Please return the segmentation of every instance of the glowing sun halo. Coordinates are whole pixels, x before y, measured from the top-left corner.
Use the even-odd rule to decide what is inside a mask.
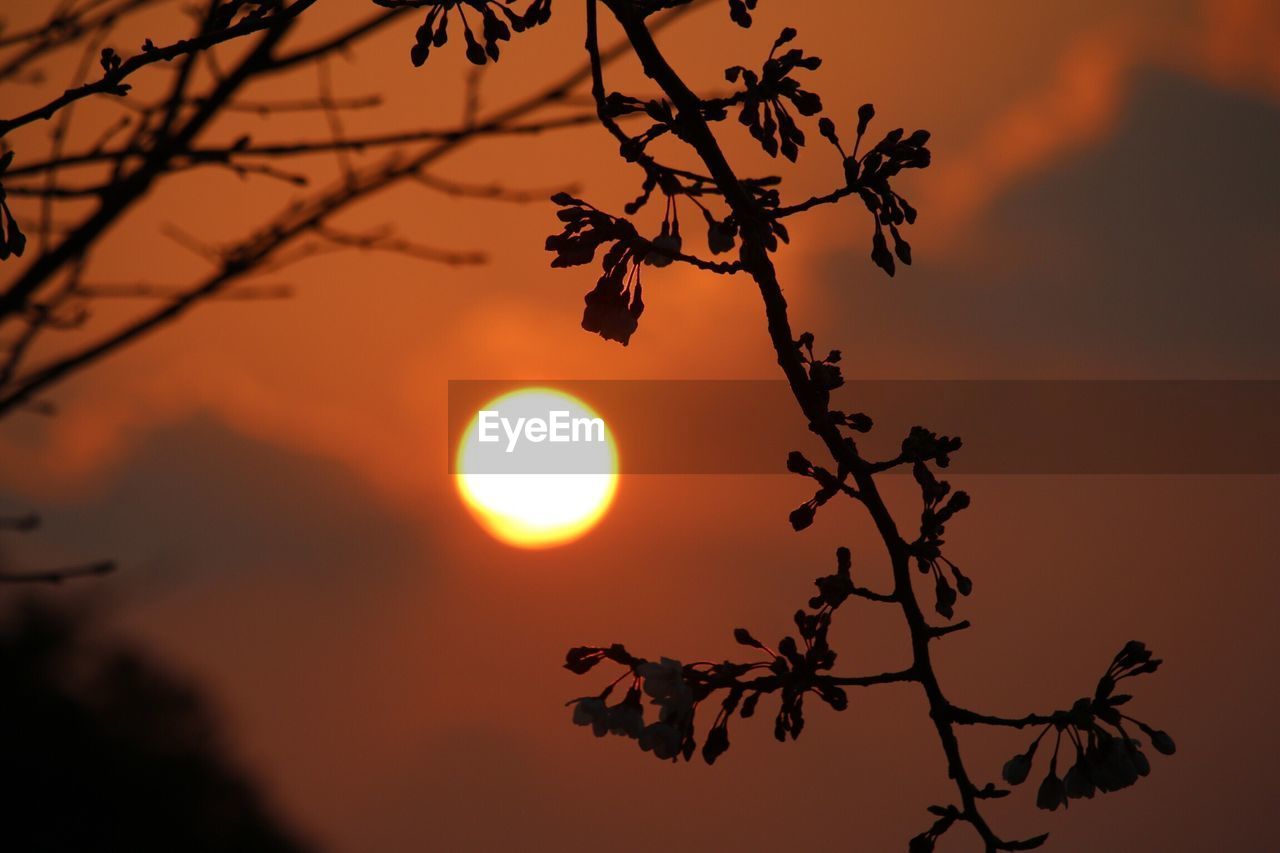
[[[523,450],[561,453],[552,459],[566,459],[565,468],[546,469],[546,459],[531,473],[494,472],[494,461],[518,458],[500,455],[512,436],[506,431],[521,417],[546,419],[551,412],[568,412],[568,423],[600,417],[585,403],[568,393],[549,388],[529,388],[505,394],[485,404],[473,417],[461,437],[456,457],[455,480],[464,503],[482,527],[501,542],[524,548],[544,548],[568,543],[584,535],[601,519],[611,504],[617,488],[617,449],[607,429],[600,429],[598,442],[550,444],[524,441]],[[498,437],[497,443],[480,444],[481,412],[497,412],[509,422],[500,427],[489,417],[488,435]],[[561,436],[569,432],[569,427],[562,424]]]

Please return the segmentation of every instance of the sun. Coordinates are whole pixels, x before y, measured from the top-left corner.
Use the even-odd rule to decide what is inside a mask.
[[[459,441],[455,469],[455,483],[466,507],[481,526],[499,541],[522,548],[545,548],[570,543],[590,531],[608,511],[617,490],[618,460],[617,447],[599,415],[581,399],[557,389],[542,387],[517,390],[490,400],[472,417]]]

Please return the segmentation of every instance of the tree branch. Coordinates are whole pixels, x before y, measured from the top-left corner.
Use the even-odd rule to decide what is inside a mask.
[[[59,584],[65,581],[84,577],[105,575],[116,571],[116,565],[108,560],[94,563],[53,570],[12,573],[0,572],[0,584]]]
[[[67,354],[55,358],[8,383],[0,384],[0,416],[29,405],[35,396],[69,376],[185,315],[193,307],[263,269],[263,265],[284,247],[358,201],[414,176],[471,142],[487,136],[536,133],[592,120],[589,115],[534,121],[530,117],[549,105],[558,104],[591,76],[589,62],[539,91],[477,119],[473,127],[442,132],[417,153],[392,152],[376,163],[356,169],[352,180],[325,188],[294,203],[247,238],[223,250],[219,268],[184,290],[180,295]],[[99,212],[69,236],[61,253],[70,258],[79,247],[89,245],[123,207],[113,193],[111,213]],[[41,257],[28,270],[0,299],[0,315],[42,282],[57,265]],[[672,11],[653,23],[655,30],[670,26],[704,1],[699,1]],[[621,40],[600,53],[600,62],[609,63],[630,52],[626,40]],[[236,88],[231,77],[219,84],[218,92],[226,92],[217,103],[225,103]],[[246,59],[256,71],[269,51],[270,44]],[[138,177],[139,186],[126,183],[133,199],[146,187]],[[148,165],[160,158],[147,159]]]
[[[179,41],[164,47],[154,47],[130,58],[113,70],[108,70],[100,80],[67,90],[63,94],[42,106],[10,119],[0,119],[0,138],[17,128],[38,120],[46,120],[67,105],[94,94],[126,95],[129,87],[122,82],[137,71],[151,64],[201,52],[213,46],[244,36],[276,28],[293,19],[304,10],[314,4],[315,0],[295,0],[292,4],[271,15],[247,18],[220,30]]]

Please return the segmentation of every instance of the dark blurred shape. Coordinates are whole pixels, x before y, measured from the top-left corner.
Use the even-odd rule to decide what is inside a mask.
[[[252,782],[226,757],[214,718],[196,689],[164,671],[134,648],[90,638],[84,616],[32,600],[19,603],[0,619],[0,849],[28,853],[122,851],[296,851],[305,849],[269,812]]]

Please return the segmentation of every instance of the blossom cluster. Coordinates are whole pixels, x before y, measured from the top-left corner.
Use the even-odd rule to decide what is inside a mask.
[[[741,80],[744,88],[738,99],[740,105],[739,120],[768,155],[775,158],[779,153],[792,162],[797,160],[799,149],[805,145],[805,136],[791,115],[784,101],[789,102],[801,116],[812,116],[821,112],[823,106],[819,96],[802,88],[791,72],[798,70],[815,70],[821,66],[820,57],[806,56],[801,49],[790,49],[777,56],[778,49],[792,41],[797,35],[796,29],[788,27],[777,38],[760,73],[741,66],[731,66],[724,74],[731,84]]]
[[[410,51],[411,62],[416,66],[422,66],[428,58],[431,48],[441,47],[448,42],[451,13],[455,10],[463,32],[467,60],[476,65],[483,65],[490,61],[497,62],[500,56],[500,42],[510,40],[512,32],[518,33],[547,22],[551,13],[551,0],[532,0],[523,12],[518,13],[511,8],[514,0],[372,0],[379,5],[391,8],[426,6],[430,8],[424,21],[415,34],[415,42]],[[481,20],[477,24],[468,19],[466,8]]]
[[[867,103],[859,108],[855,143],[851,152],[846,152],[839,138],[834,121],[824,116],[819,122],[819,131],[837,150],[842,158],[847,191],[858,194],[875,222],[871,259],[892,278],[896,271],[895,258],[908,266],[912,263],[911,245],[903,238],[900,228],[916,222],[917,210],[892,187],[891,180],[904,170],[928,168],[932,158],[927,146],[931,133],[922,129],[907,135],[902,127],[894,129],[865,154],[858,155],[862,140],[875,113],[874,105]],[[893,243],[893,252],[889,251],[884,231],[887,225]]]
[[[686,253],[678,215],[679,201],[695,204],[706,223],[706,247],[713,256],[755,243],[770,253],[791,239],[785,219],[816,206],[857,194],[875,219],[872,259],[891,276],[897,262],[911,263],[911,249],[901,230],[916,220],[916,211],[891,185],[902,170],[929,166],[928,131],[892,130],[871,149],[859,154],[860,144],[875,111],[869,103],[858,109],[857,140],[851,153],[844,151],[833,120],[824,114],[821,96],[802,87],[795,72],[817,70],[822,60],[790,45],[798,37],[795,29],[787,26],[778,37],[759,71],[737,65],[726,68],[725,77],[739,88],[725,97],[702,98],[679,109],[665,98],[642,99],[617,92],[605,93],[602,80],[597,80],[597,111],[619,142],[622,158],[643,168],[644,176],[639,195],[625,207],[627,216],[635,216],[659,190],[667,201],[658,234],[650,239],[639,238],[640,229],[624,219],[611,217],[579,200],[555,196],[566,230],[548,239],[547,248],[558,253],[553,267],[585,262],[600,244],[628,238],[628,246],[610,257],[661,267],[678,260],[718,272],[738,272],[744,262],[718,264]],[[690,122],[718,123],[727,120],[731,111],[768,155],[795,161],[807,138],[797,118],[818,116],[818,132],[841,152],[844,183],[831,193],[789,206],[783,204],[777,176],[741,177],[736,183],[737,196],[731,204],[719,182],[708,175],[663,163],[651,150],[656,140],[673,138],[688,142]],[[627,346],[636,329],[644,306],[639,296],[638,273],[608,267],[587,299],[583,328]],[[735,3],[735,20],[748,25],[752,3]],[[624,118],[649,121],[637,132],[624,131],[618,121]],[[715,210],[703,200],[719,196],[725,209]]]
[[[664,760],[690,759],[697,748],[694,723],[698,709],[717,691],[724,693],[702,744],[701,757],[711,765],[729,748],[729,720],[736,714],[743,719],[753,717],[762,695],[778,693],[780,702],[774,719],[774,737],[780,741],[798,738],[805,726],[804,699],[811,693],[838,712],[848,708],[848,698],[840,679],[829,674],[838,656],[827,641],[833,613],[849,596],[864,593],[851,579],[852,556],[848,548],[839,548],[836,573],[814,581],[819,593],[793,615],[797,635],[782,637],[774,650],[740,627],[733,632],[737,643],[762,653],[759,661],[685,664],[665,656],[655,662],[633,656],[622,645],[576,647],[567,654],[565,668],[583,675],[605,660],[624,666],[625,671],[598,694],[571,700],[573,723],[590,728],[597,737],[613,734],[635,739],[642,750]],[[645,718],[645,698],[656,711],[654,720]],[[610,698],[625,685],[621,699],[610,705]]]
[[[632,682],[621,701],[613,705],[606,704],[614,685],[609,686],[598,696],[581,698],[573,702],[573,723],[582,726],[590,726],[597,738],[611,733],[636,739],[642,750],[664,760],[673,760],[683,752],[687,760],[695,746],[692,739],[693,693],[685,679],[683,666],[679,661],[664,657],[657,662],[637,660],[632,667]],[[657,708],[657,719],[646,724],[642,702],[642,694]]]
[[[1001,775],[1008,784],[1022,784],[1030,773],[1038,748],[1049,732],[1054,732],[1054,746],[1047,771],[1037,791],[1037,806],[1048,811],[1067,806],[1070,799],[1091,798],[1097,793],[1113,792],[1130,786],[1150,773],[1150,763],[1134,730],[1142,732],[1156,751],[1171,756],[1176,748],[1173,739],[1165,733],[1118,710],[1132,699],[1131,695],[1115,693],[1116,688],[1124,679],[1155,672],[1161,663],[1140,641],[1129,641],[1099,681],[1094,696],[1080,699],[1067,711],[1055,714],[1053,721],[1045,725],[1027,749],[1005,763]],[[1061,755],[1065,735],[1069,755],[1074,749],[1074,760]],[[1060,774],[1059,770],[1068,760],[1071,764]]]
[[[546,248],[556,253],[552,267],[567,267],[590,263],[601,246],[608,245],[603,260],[603,272],[594,289],[586,295],[582,327],[609,340],[616,340],[626,345],[635,331],[644,308],[639,267],[650,251],[628,222],[610,215],[567,193],[560,193],[552,198],[560,207],[557,216],[564,224],[562,233],[547,237]]]
[[[934,582],[935,611],[946,619],[953,618],[957,595],[968,596],[974,588],[971,579],[941,552],[946,523],[957,513],[969,507],[971,497],[964,491],[952,492],[949,482],[937,478],[927,462],[932,461],[941,468],[948,464],[949,453],[960,447],[960,439],[937,435],[917,425],[904,442],[902,459],[911,460],[913,476],[921,491],[923,506],[921,514],[919,537],[911,544],[911,551],[922,574],[932,574]],[[950,570],[944,573],[943,566]]]

